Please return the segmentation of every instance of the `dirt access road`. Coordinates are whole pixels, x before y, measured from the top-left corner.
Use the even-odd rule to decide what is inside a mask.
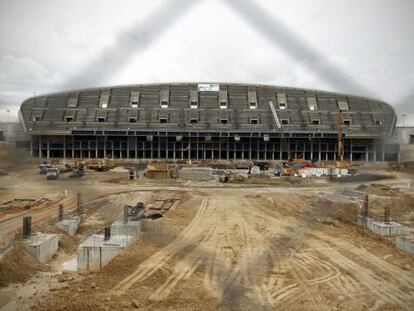
[[[176,210],[162,220],[156,230],[144,232],[142,239],[98,273],[93,275],[82,284],[74,283],[64,292],[55,294],[45,303],[38,306],[40,310],[49,310],[58,307],[69,310],[78,308],[122,310],[138,305],[141,310],[385,310],[412,310],[414,306],[414,270],[414,260],[398,251],[392,245],[365,233],[347,221],[355,216],[356,208],[353,204],[337,204],[311,193],[278,192],[250,189],[242,190],[216,189],[195,194],[184,204],[177,205]],[[335,225],[323,225],[316,218],[327,215],[341,220]],[[170,231],[176,221],[185,225],[174,237]],[[161,246],[162,241],[169,238],[172,241]]]

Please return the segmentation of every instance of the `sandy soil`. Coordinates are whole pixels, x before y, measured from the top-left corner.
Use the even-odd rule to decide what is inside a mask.
[[[99,272],[87,274],[72,273],[69,277],[52,268],[52,272],[41,272],[27,282],[20,285],[13,295],[12,284],[0,291],[0,299],[5,309],[64,310],[280,310],[414,310],[414,258],[397,250],[392,239],[377,237],[354,224],[361,203],[341,195],[344,186],[333,183],[311,187],[308,181],[305,187],[253,185],[220,185],[213,183],[193,183],[146,181],[114,183],[114,173],[106,175],[91,175],[72,186],[83,190],[89,198],[97,197],[107,192],[136,191],[107,197],[102,204],[91,205],[86,211],[86,219],[81,232],[85,234],[119,217],[123,204],[140,201],[153,205],[158,199],[175,198],[179,199],[163,218],[143,221],[143,234],[127,251],[118,256]],[[411,225],[410,218],[413,212],[412,188],[404,186],[411,176],[402,175],[397,178],[378,181],[382,186],[366,184],[365,190],[372,195],[372,212],[380,216],[384,202],[390,202],[392,219]],[[61,251],[68,256],[74,253],[74,240],[67,240]],[[50,191],[56,191],[58,186],[64,187],[73,181],[50,184]],[[346,187],[357,187],[359,182],[349,183]],[[33,286],[38,287],[34,295]]]

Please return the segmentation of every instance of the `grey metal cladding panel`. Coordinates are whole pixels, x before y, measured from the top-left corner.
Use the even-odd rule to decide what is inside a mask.
[[[174,85],[170,86],[170,97],[178,96],[179,97],[186,97],[188,98],[189,93],[189,89],[188,85]]]
[[[77,113],[76,120],[79,122],[84,122],[87,114],[87,111],[85,110],[78,110]]]
[[[50,108],[51,109],[46,109],[43,116],[42,121],[61,121],[63,120],[64,112],[66,111],[58,109],[54,109]]]
[[[199,95],[197,90],[190,90],[190,102],[194,102],[198,103],[199,101]]]
[[[200,108],[207,109],[217,109],[219,105],[218,100],[218,94],[215,92],[208,92],[210,94],[206,94],[207,92],[200,92],[199,100],[199,104]]]
[[[116,96],[125,97],[123,96],[129,97],[131,90],[131,88],[127,87],[122,87],[120,88],[112,88],[111,95],[112,96]]]
[[[349,97],[348,100],[349,111],[355,111],[362,112],[367,111],[367,100],[361,99],[363,98]]]
[[[152,114],[152,113],[151,109],[142,109],[139,115],[139,122],[142,123],[147,123],[151,122]]]
[[[188,102],[187,97],[185,100],[179,99],[171,98],[169,104],[169,108],[174,108],[178,109],[186,107],[188,107]]]
[[[384,110],[384,106],[379,102],[373,101],[369,101],[369,106],[371,111],[375,112],[376,111],[382,111]]]
[[[113,108],[123,108],[128,107],[130,106],[129,97],[127,96],[111,96],[109,105],[108,106],[108,107]]]
[[[139,104],[140,102],[140,91],[136,90],[131,90],[129,98],[129,104],[133,102],[135,102]]]
[[[303,124],[307,125],[312,123],[311,120],[310,112],[308,111],[303,110],[299,112],[300,118],[303,123]]]
[[[94,108],[98,107],[99,99],[99,95],[95,96],[91,96],[83,95],[83,93],[82,93],[79,99],[79,107],[82,108]]]
[[[65,110],[64,111],[64,118],[67,117],[71,117],[75,118],[77,115],[77,110],[73,109],[67,109]]]
[[[79,96],[78,94],[74,94],[72,95],[67,98],[67,102],[66,107],[71,108],[77,108],[78,106]]]
[[[202,123],[217,123],[218,117],[218,111],[216,110],[202,110],[199,117],[199,122]]]
[[[312,96],[307,96],[306,99],[308,107],[309,110],[316,110],[318,109],[318,105],[316,97]],[[313,106],[313,109],[312,108]]]
[[[199,116],[205,112],[198,109],[187,109],[186,108],[185,113],[188,119],[189,118],[195,118],[199,119]]]
[[[139,119],[140,115],[143,111],[136,109],[131,109],[127,110],[126,114],[129,119],[129,117],[133,117],[137,118],[137,122]]]
[[[242,96],[247,98],[247,86],[245,85],[234,85],[231,84],[227,85],[227,88],[229,95],[236,96]],[[220,90],[222,90],[221,84],[220,86]],[[225,90],[224,86],[223,89],[224,90]]]
[[[338,99],[337,105],[338,109],[342,110],[343,111],[349,111],[349,107],[348,102],[346,99]]]
[[[219,93],[219,102],[222,103],[227,103],[228,101],[228,94],[227,90],[220,90]]]
[[[249,103],[247,98],[245,97],[235,97],[231,96],[233,97],[229,97],[228,106],[228,108],[235,109],[249,110]]]
[[[62,96],[57,96],[55,97],[47,97],[47,106],[49,109],[60,108],[65,108],[67,105],[67,98]]]
[[[84,90],[80,92],[80,96],[83,97],[99,97],[101,92],[101,89],[91,89],[87,90]]]
[[[148,109],[155,108],[159,108],[159,96],[155,97],[150,95],[141,95],[140,106],[140,107]]]
[[[279,104],[283,103],[287,104],[287,97],[286,93],[278,92],[277,93],[277,103],[275,104]]]
[[[294,96],[288,96],[287,99],[287,109],[290,110],[300,110],[304,109],[308,110],[308,107],[305,106],[305,99],[304,97]]]
[[[160,103],[163,102],[169,102],[170,98],[170,91],[168,87],[162,87],[160,91]]]
[[[47,106],[47,97],[35,97],[33,102],[32,103],[32,107],[35,108],[46,108]]]
[[[321,111],[330,111],[332,108],[331,104],[330,99],[321,97],[323,98],[318,97],[318,110]]]

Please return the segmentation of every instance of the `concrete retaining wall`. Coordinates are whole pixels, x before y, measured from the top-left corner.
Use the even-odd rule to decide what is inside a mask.
[[[97,271],[101,269],[106,265],[116,256],[126,249],[133,241],[133,237],[129,236],[111,236],[110,240],[105,241],[103,235],[92,235],[86,240],[78,246],[78,271]]]
[[[367,228],[373,232],[381,236],[387,236],[402,235],[404,232],[403,226],[401,224],[393,222],[387,223],[379,221],[378,221],[368,218],[367,221]]]
[[[361,216],[363,215],[358,215],[357,218],[357,224],[364,227],[367,225],[367,217]]]
[[[111,225],[111,234],[115,236],[118,235],[124,235],[133,237],[134,240],[137,239],[140,233],[141,229],[141,222],[139,221],[129,221],[125,224],[122,222],[117,221]]]
[[[396,244],[397,248],[398,248],[404,252],[408,253],[409,254],[414,255],[414,235],[412,232],[411,234],[403,236],[397,236],[396,239]]]
[[[26,248],[30,254],[32,254],[39,262],[44,263],[48,262],[56,252],[58,248],[59,236],[55,234],[39,234],[31,237],[26,243]]]

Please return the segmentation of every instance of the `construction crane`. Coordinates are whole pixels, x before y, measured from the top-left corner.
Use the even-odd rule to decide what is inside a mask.
[[[343,132],[343,125],[344,123],[342,110],[338,109],[337,117],[338,135],[338,147],[337,154],[336,167],[339,168],[349,168],[349,164],[344,158],[344,153]]]

